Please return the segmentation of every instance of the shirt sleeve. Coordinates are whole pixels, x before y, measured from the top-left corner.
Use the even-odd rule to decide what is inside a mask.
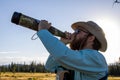
[[[45,67],[46,69],[52,72],[56,72],[55,73],[58,71],[63,71],[64,69],[60,67],[61,65],[54,59],[52,55],[49,55],[49,56],[46,62]]]
[[[66,46],[66,45],[59,40],[46,30],[41,30],[37,32],[38,37],[39,37],[43,44],[50,54],[51,55],[53,56],[56,61],[64,67],[68,69],[75,70],[83,72],[89,72],[87,73],[91,72],[90,73],[106,71],[106,62],[103,56],[95,50],[82,50],[78,51],[72,50],[67,47]]]

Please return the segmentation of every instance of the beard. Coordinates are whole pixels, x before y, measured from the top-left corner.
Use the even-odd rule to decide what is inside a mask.
[[[81,44],[83,40],[84,39],[77,39],[75,38],[70,44],[70,48],[73,50],[80,50],[81,48]]]

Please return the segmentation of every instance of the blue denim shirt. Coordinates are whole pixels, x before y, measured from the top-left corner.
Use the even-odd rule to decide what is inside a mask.
[[[49,56],[45,66],[46,68],[47,69],[52,72],[55,72],[56,69],[58,69],[58,66],[63,66],[65,68],[72,70],[74,70],[75,74],[74,75],[74,80],[97,80],[105,76],[108,71],[108,69],[106,61],[104,57],[101,53],[96,50],[88,49],[78,50],[74,50],[70,49],[63,43],[58,39],[52,35],[49,31],[45,30],[41,30],[37,32],[37,34],[40,39],[47,50],[50,54],[50,56]],[[62,68],[58,70],[63,70]]]

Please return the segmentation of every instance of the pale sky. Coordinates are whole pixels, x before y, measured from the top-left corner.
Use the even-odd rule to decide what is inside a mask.
[[[32,17],[41,20],[45,19],[52,23],[52,27],[53,26],[59,29],[64,32],[65,31],[74,32],[71,28],[71,24],[78,21],[90,21],[90,20],[95,22],[102,27],[105,32],[108,43],[108,47],[107,51],[102,54],[106,57],[107,63],[112,63],[116,61],[117,61],[120,56],[120,49],[119,45],[120,37],[119,38],[120,32],[120,4],[114,4],[114,7],[113,4],[114,0],[0,0],[0,46],[0,65],[4,64],[8,64],[12,62],[20,63],[24,63],[24,62],[28,63],[32,61],[40,62],[45,63],[46,60],[49,54],[39,39],[35,40],[31,40],[32,35],[36,33],[35,31],[31,30],[15,24],[11,23],[11,18],[13,13],[16,11]]]

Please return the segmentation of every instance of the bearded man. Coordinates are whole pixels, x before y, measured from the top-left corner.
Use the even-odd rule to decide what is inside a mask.
[[[108,67],[106,61],[104,57],[101,53],[100,51],[105,52],[107,48],[107,43],[104,32],[103,31],[96,23],[92,21],[84,22],[76,22],[71,25],[73,26],[71,26],[74,31],[74,33],[65,32],[66,36],[66,38],[61,38],[61,40],[58,39],[51,34],[48,30],[52,24],[45,20],[41,20],[38,27],[38,31],[37,34],[40,39],[47,50],[50,54],[45,65],[46,69],[57,74],[56,76],[56,80],[107,80]],[[65,45],[68,44],[70,45],[70,48]]]

